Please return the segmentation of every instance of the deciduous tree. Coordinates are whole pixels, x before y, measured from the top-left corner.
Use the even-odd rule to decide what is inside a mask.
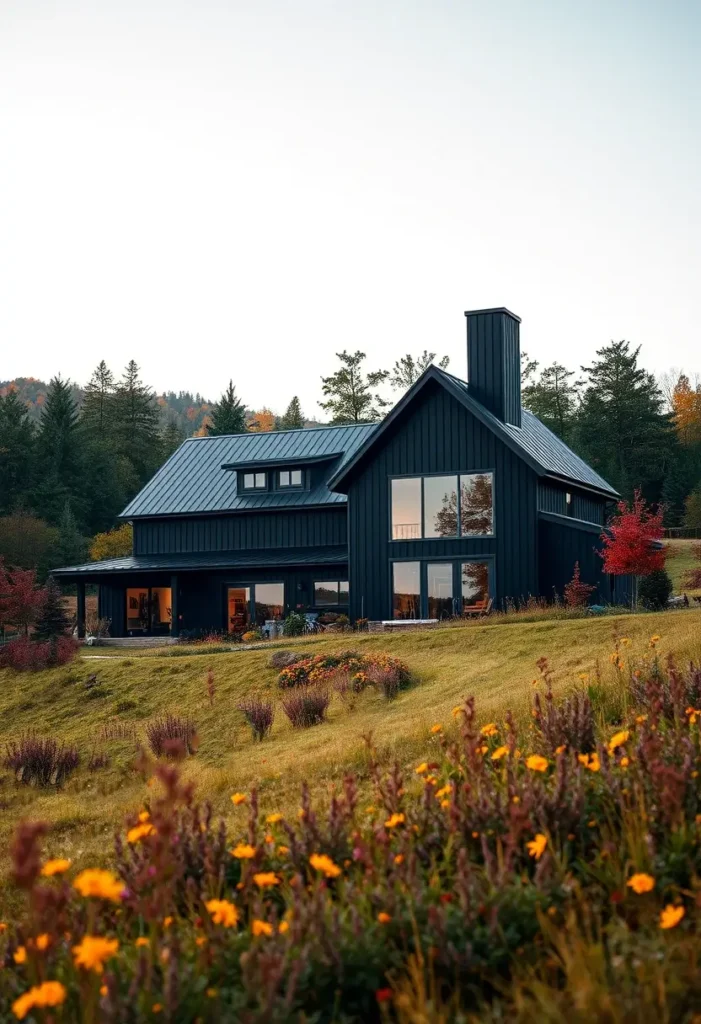
[[[436,358],[436,353],[425,350],[415,358],[410,354],[405,355],[395,362],[394,366],[389,376],[389,382],[394,390],[406,391],[416,382],[429,366],[433,364]],[[450,361],[448,356],[443,356],[437,364],[441,369],[446,369]]]
[[[375,421],[381,417],[382,410],[390,404],[374,390],[389,377],[389,371],[378,371],[365,374],[362,365],[367,355],[359,350],[352,354],[345,351],[336,354],[342,365],[340,369],[328,377],[322,377],[322,391],[327,401],[320,401],[319,405],[332,415],[331,422],[335,424],[366,422]]]
[[[130,523],[125,523],[109,531],[96,534],[90,543],[89,554],[91,560],[96,561],[127,556],[132,554],[133,548],[133,529]]]
[[[645,576],[653,571],[664,568],[666,551],[660,543],[663,537],[663,523],[664,509],[660,507],[655,511],[648,507],[639,490],[636,490],[631,504],[625,501],[619,502],[617,514],[612,518],[602,536],[604,571],[612,575],[630,575],[637,581],[638,577]]]

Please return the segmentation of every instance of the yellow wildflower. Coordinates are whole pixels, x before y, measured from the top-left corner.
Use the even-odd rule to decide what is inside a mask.
[[[405,815],[402,813],[393,813],[384,823],[386,828],[393,828],[405,822]]]
[[[449,800],[445,799],[441,801],[440,805],[442,809],[446,810],[450,808],[451,804]]]
[[[647,719],[647,714],[643,714],[636,716],[635,720],[637,724],[641,724],[645,722]]]
[[[589,674],[587,673],[580,673],[579,675],[579,679],[583,682],[587,682],[589,679]]]
[[[21,1020],[34,1008],[54,1007],[64,1003],[66,996],[66,988],[58,981],[46,981],[38,986],[34,986],[13,1002],[12,1009],[16,1017]]]
[[[41,875],[45,877],[51,877],[55,875],[64,873],[70,868],[71,862],[69,859],[61,858],[57,858],[48,860],[41,869]]]
[[[452,708],[451,714],[453,717],[457,717],[459,715],[463,712],[464,712],[464,708],[459,705]]]
[[[78,946],[73,947],[74,961],[76,966],[102,973],[105,961],[116,955],[119,948],[119,941],[115,939],[110,940],[103,937],[86,935]]]
[[[394,861],[395,865],[400,865],[403,863],[404,859],[404,855],[402,854],[396,854],[394,858]]]
[[[621,730],[612,736],[608,744],[608,748],[611,753],[620,746],[624,745],[628,740],[630,734],[628,730]]]
[[[498,730],[495,723],[489,723],[481,728],[480,732],[482,736],[488,737],[492,737],[498,734]]]
[[[210,914],[214,924],[220,924],[227,928],[235,926],[238,922],[239,916],[237,908],[231,902],[221,899],[210,899],[205,904],[206,908]]]
[[[334,878],[341,874],[341,869],[327,855],[319,854],[312,854],[309,859],[310,865],[318,871],[322,872],[327,878]]]
[[[530,856],[539,861],[547,846],[547,838],[544,834],[538,833],[533,840],[527,843],[527,848]]]
[[[135,944],[137,948],[145,947],[149,946],[149,939],[145,937],[141,936],[135,940]]]
[[[628,756],[623,756],[620,761],[620,765],[622,768],[626,768],[629,766],[630,760]]]
[[[685,910],[683,906],[675,906],[668,903],[660,913],[659,927],[664,930],[674,928],[681,921],[685,914]]]
[[[238,792],[231,795],[231,800],[235,806],[239,806],[247,801],[247,796],[242,793]]]
[[[283,820],[283,814],[275,812],[267,816],[266,822],[270,824],[274,824],[279,822]]]
[[[441,732],[442,730],[442,725],[438,723],[432,726],[430,730],[431,734],[437,734]]]
[[[43,933],[36,937],[34,944],[35,948],[40,951],[45,951],[50,944],[51,939],[49,933]]]
[[[23,946],[19,946],[13,955],[14,962],[19,965],[26,963],[27,957],[26,948]]]
[[[509,747],[505,745],[502,745],[495,749],[491,755],[491,759],[495,761],[499,760],[508,754]]]
[[[652,891],[655,885],[655,879],[647,873],[634,873],[626,884],[637,894],[643,894]]]
[[[549,763],[545,757],[536,754],[534,755],[530,755],[526,760],[526,766],[531,770],[541,772],[546,772]]]
[[[286,856],[290,851],[289,847],[285,845],[279,845],[277,850],[278,854],[282,856]]]
[[[378,922],[382,924],[387,924],[391,922],[391,917],[387,912],[381,911],[383,912],[378,913],[377,918]]]
[[[579,754],[578,759],[581,764],[593,772],[598,772],[601,766],[598,754],[595,752],[591,754]]]
[[[289,921],[282,921],[277,929],[280,934],[285,934],[289,929]]]
[[[563,744],[557,747],[554,754],[559,755],[565,752],[566,750],[566,746],[567,745]]]
[[[436,791],[436,798],[440,800],[442,798],[452,793],[452,784],[447,784]]]
[[[232,856],[238,859],[250,859],[254,857],[256,852],[255,848],[249,844],[244,843],[240,843],[230,851]]]
[[[144,823],[150,820],[150,814],[148,810],[144,810],[139,813],[138,818],[139,822]]]
[[[256,885],[260,888],[272,887],[279,884],[279,877],[273,872],[262,872],[260,873],[254,874],[253,879]]]
[[[651,648],[655,648],[657,644],[660,640],[661,639],[659,635],[654,635],[650,637],[649,645]]]
[[[273,933],[273,927],[269,922],[257,919],[252,922],[252,929],[253,935],[257,937],[262,936],[271,936]]]
[[[129,844],[135,844],[145,837],[151,834],[155,831],[153,825],[147,822],[145,822],[130,829],[127,833],[127,840]]]
[[[428,765],[426,762],[422,762],[415,770],[416,774],[422,774],[428,771]]]
[[[119,903],[124,886],[111,872],[99,869],[86,869],[77,876],[73,884],[74,888],[84,897],[96,897]]]

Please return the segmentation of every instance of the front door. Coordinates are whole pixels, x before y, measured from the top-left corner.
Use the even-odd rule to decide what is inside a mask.
[[[170,587],[134,587],[126,589],[126,632],[128,636],[146,636],[169,635],[171,627],[171,616],[172,604]]]
[[[227,633],[243,633],[248,629],[251,619],[250,611],[251,597],[250,587],[229,587],[227,591]]]

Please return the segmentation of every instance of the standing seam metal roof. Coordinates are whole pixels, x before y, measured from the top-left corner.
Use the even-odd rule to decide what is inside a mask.
[[[185,441],[120,514],[125,519],[150,516],[216,513],[220,512],[305,507],[346,503],[346,495],[329,491],[327,480],[351,458],[378,425],[371,423],[213,437],[191,438]],[[273,491],[237,494],[237,472],[223,469],[221,465],[245,462],[263,464],[283,459],[325,457],[331,458],[323,481],[310,490]]]

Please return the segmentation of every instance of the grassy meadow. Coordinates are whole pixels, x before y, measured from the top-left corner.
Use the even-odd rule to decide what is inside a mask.
[[[672,652],[682,662],[701,658],[701,610],[566,620],[481,624],[394,635],[358,635],[305,639],[287,646],[315,653],[352,648],[362,653],[383,651],[405,660],[417,681],[390,703],[371,688],[356,697],[350,708],[334,695],[326,724],[294,731],[278,706],[271,737],[255,744],[235,704],[252,691],[279,696],[276,671],[268,667],[269,649],[174,657],[158,653],[78,659],[71,665],[30,675],[0,671],[0,726],[5,742],[29,730],[77,744],[83,763],[61,791],[40,790],[18,784],[9,770],[3,770],[0,786],[0,846],[4,852],[19,818],[43,819],[51,826],[46,845],[52,856],[68,856],[78,865],[110,862],[113,835],[126,814],[141,806],[149,793],[143,778],[135,769],[135,743],[102,738],[102,727],[115,720],[135,725],[140,742],[145,742],[145,724],[166,710],[194,718],[200,741],[198,752],[186,762],[186,775],[196,782],[198,798],[211,801],[216,814],[234,821],[230,794],[258,785],[262,809],[296,813],[301,783],[306,779],[322,802],[349,771],[364,783],[367,759],[363,737],[371,732],[383,760],[408,764],[425,750],[433,723],[450,724],[452,707],[474,694],[480,721],[501,720],[508,708],[522,721],[528,718],[537,660],[546,655],[553,670],[554,693],[582,684],[578,676],[586,673],[594,683],[599,664],[603,687],[597,698],[606,703],[606,686],[616,680],[609,659],[615,634],[631,639],[630,652],[643,652],[651,634],[660,634],[660,653]],[[86,764],[93,751],[109,755],[109,765],[91,773]],[[210,703],[205,674],[212,668],[216,691]],[[85,686],[91,674],[97,675],[97,686]]]

